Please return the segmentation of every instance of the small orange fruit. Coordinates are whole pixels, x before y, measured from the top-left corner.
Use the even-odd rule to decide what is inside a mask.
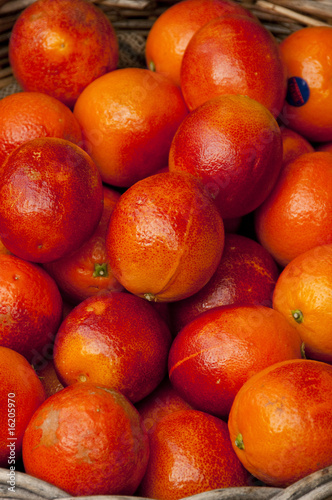
[[[316,246],[332,243],[332,153],[326,152],[313,152],[301,155],[285,165],[278,180],[269,196],[255,212],[254,216],[255,228],[258,239],[280,265],[284,267],[298,255]]]
[[[123,68],[109,73],[95,80],[82,92],[77,101],[74,110],[74,114],[82,128],[84,139],[84,148],[91,156],[97,164],[104,182],[114,186],[127,187],[167,166],[169,149],[173,136],[181,122],[188,113],[181,91],[174,83],[164,76],[142,68]]]
[[[29,140],[40,137],[57,137],[65,139],[79,145],[82,145],[82,133],[79,125],[71,110],[60,101],[46,94],[38,92],[25,92],[23,91],[9,95],[0,100],[0,165],[8,155],[8,154],[18,146]]]
[[[181,397],[194,408],[211,414],[227,420],[231,406],[238,391],[245,381],[259,371],[274,363],[288,359],[301,358],[302,354],[301,349],[302,342],[298,331],[278,312],[265,306],[245,305],[217,307],[200,315],[182,329],[174,340],[170,350],[168,364],[170,381]]]
[[[271,191],[278,177],[282,163],[282,142],[280,129],[275,119],[265,106],[253,99],[240,95],[221,95],[207,101],[189,114],[180,125],[172,141],[169,154],[169,171],[187,172],[199,178],[206,186],[223,218],[232,218],[242,216],[251,212],[261,204]]]
[[[284,488],[318,470],[332,465],[332,452],[330,444],[326,437],[332,430],[332,365],[318,361],[303,359],[294,359],[271,365],[250,378],[237,393],[228,420],[229,431],[234,450],[242,463],[254,476],[268,485]]]
[[[88,154],[75,144],[63,139],[48,137],[33,139],[17,147],[6,159],[0,172],[0,236],[4,245],[14,254],[26,260],[41,263],[55,260],[79,248],[94,232],[102,215],[103,203],[103,194],[101,178],[96,166]]]
[[[303,154],[316,151],[315,150],[311,143],[302,136],[293,130],[283,126],[280,127],[283,146],[283,165],[293,160],[297,157]]]
[[[149,452],[149,444],[148,437],[142,425],[139,414],[133,405],[120,393],[113,388],[91,383],[78,383],[61,390],[48,398],[33,415],[26,429],[23,442],[23,461],[25,470],[28,474],[48,482],[75,496],[104,495],[132,495],[138,487],[146,468]]]
[[[236,456],[232,448],[226,423],[216,417],[200,411],[190,409],[188,410],[176,411],[164,416],[155,426],[149,434],[150,450],[150,456],[146,472],[136,494],[142,497],[155,498],[162,500],[175,500],[216,489],[239,486],[246,486],[250,485],[251,477]]]
[[[172,339],[170,332],[163,319],[150,303],[141,298],[125,292],[105,292],[100,295],[86,299],[73,309],[62,323],[56,335],[54,347],[54,362],[56,371],[60,380],[65,386],[77,382],[93,382],[113,387],[120,391],[134,403],[144,398],[156,388],[166,375],[167,371],[167,358]]]
[[[136,183],[123,193],[111,215],[106,244],[113,273],[120,283],[130,292],[151,301],[172,302],[186,297],[196,292],[207,283],[214,273],[222,255],[224,243],[224,229],[222,219],[214,203],[198,179],[188,174],[173,172],[165,172],[148,177]]]
[[[257,19],[242,15],[230,14],[212,20],[199,29],[192,37],[184,53],[181,68],[181,87],[186,104],[191,111],[213,97],[223,94],[237,94],[244,95],[256,100],[265,106],[274,116],[278,116],[283,106],[286,94],[286,72],[281,56],[278,43],[273,36]]]
[[[17,463],[21,457],[23,436],[30,419],[39,406],[43,403],[46,397],[44,389],[36,373],[29,363],[22,355],[15,351],[6,347],[0,346],[0,382],[1,386],[0,397],[0,466],[15,471]]]
[[[82,90],[93,80],[117,67],[119,55],[118,41],[112,24],[102,10],[86,0],[37,0],[22,11],[13,27],[9,43],[9,56],[14,75],[24,91],[35,91],[45,93],[57,98],[69,107],[73,106]]]
[[[332,26],[317,26],[303,28],[294,32],[283,40],[279,46],[288,75],[288,87],[286,99],[282,114],[282,119],[286,126],[298,132],[310,141],[332,141],[332,65],[331,56],[332,34]]]
[[[165,75],[171,79],[176,85],[180,86],[180,72],[183,55],[188,44],[191,38],[196,31],[209,21],[215,18],[232,13],[244,15],[253,16],[251,12],[232,0],[184,0],[170,6],[157,18],[149,32],[146,42],[145,51],[146,62],[149,69]]]
[[[54,338],[62,319],[62,299],[56,283],[43,269],[32,263],[23,260],[13,255],[0,255],[0,311],[1,315],[0,332],[0,345],[10,348],[20,353],[34,365],[40,357],[42,351],[52,345]]]
[[[297,256],[284,268],[277,281],[273,296],[273,308],[283,314],[289,323],[296,327],[305,344],[306,356],[313,359],[332,363],[332,244],[315,247]]]
[[[76,304],[89,297],[97,294],[103,291],[123,291],[123,286],[114,278],[106,250],[105,240],[110,216],[116,203],[120,197],[120,193],[106,185],[103,186],[104,198],[103,212],[98,226],[93,234],[80,248],[66,256],[58,260],[46,263],[43,266],[56,282],[64,298],[74,304]]]

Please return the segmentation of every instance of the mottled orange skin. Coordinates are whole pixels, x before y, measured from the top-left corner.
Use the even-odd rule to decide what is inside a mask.
[[[191,407],[178,393],[171,384],[167,376],[157,387],[155,390],[142,400],[135,405],[141,416],[143,424],[148,433],[152,432],[153,427],[166,415],[175,411],[178,411],[186,409],[191,409]]]
[[[272,306],[272,294],[279,275],[279,270],[274,260],[264,247],[250,238],[237,234],[226,234],[225,239],[224,250],[219,264],[214,274],[207,284],[195,294],[185,299],[173,303],[169,306],[172,326],[176,332],[180,331],[183,327],[198,315],[215,307],[234,304],[250,304]]]
[[[198,317],[182,329],[173,342],[170,350],[168,363],[170,382],[179,393],[193,408],[210,413],[226,420],[237,392],[246,380],[266,367],[280,361],[296,358],[301,358],[301,338],[295,327],[291,326],[283,315],[272,309],[264,306],[246,305],[224,306],[210,310]]]
[[[60,101],[46,94],[39,92],[23,92],[25,91],[9,95],[0,100],[0,163],[18,146],[29,140],[40,137],[57,137],[65,139],[82,146],[82,133],[79,125],[71,110]]]
[[[114,278],[106,250],[105,240],[110,216],[116,203],[120,197],[120,193],[107,186],[103,186],[104,198],[103,212],[98,226],[93,234],[79,249],[67,256],[55,261],[44,264],[44,267],[55,280],[64,298],[74,304],[76,304],[89,297],[97,294],[103,291],[123,291],[123,286]]]
[[[170,78],[176,85],[180,86],[180,72],[183,55],[190,40],[196,31],[209,21],[220,16],[234,13],[254,17],[251,12],[232,0],[183,0],[169,7],[157,18],[149,32],[146,42],[145,51],[146,61],[147,67]]]
[[[166,77],[143,68],[123,68],[107,74],[94,81],[82,92],[74,108],[74,114],[81,126],[84,138],[84,147],[92,157],[98,166],[104,182],[114,186],[127,187],[167,166],[169,148],[173,137],[178,127],[188,112],[180,89]]]
[[[257,19],[233,14],[215,19],[206,24],[195,33],[191,39],[184,54],[181,69],[181,87],[186,104],[191,111],[213,97],[223,94],[236,94],[245,95],[263,104],[274,116],[278,116],[282,108],[286,94],[286,71],[280,54],[278,42],[271,34]]]
[[[103,208],[103,190],[100,175],[95,164],[86,152],[76,145],[63,139],[46,137],[34,139],[16,148],[7,158],[3,164],[0,174],[0,224],[1,230],[0,235],[3,243],[12,253],[26,260],[41,263],[55,260],[77,249],[92,235],[100,220]]]
[[[300,360],[290,360],[275,364],[263,370],[249,379],[238,392],[231,410],[228,423],[232,443],[237,456],[248,470],[256,477],[271,486],[285,487],[320,469],[332,465],[332,451],[329,440],[325,438],[332,432],[332,366],[326,363],[305,359]],[[244,449],[241,449],[234,443],[241,433]]]
[[[282,313],[289,323],[296,328],[305,344],[306,357],[317,360],[332,363],[332,244],[315,247],[297,256],[284,268],[277,281],[273,295],[273,308]]]
[[[34,91],[46,93],[58,99],[68,106],[72,108],[83,89],[93,80],[117,67],[119,55],[118,41],[113,27],[106,15],[97,7],[90,2],[83,0],[38,0],[24,9],[14,24],[9,43],[9,56],[14,75],[24,91]]]
[[[252,211],[260,205],[271,191],[276,181],[282,165],[282,141],[279,127],[275,119],[263,105],[249,97],[238,95],[221,95],[209,100],[193,111],[183,120],[174,137],[169,151],[169,170],[174,172],[187,172],[199,178],[210,192],[223,218],[232,218],[242,216]]]
[[[314,152],[301,155],[285,165],[278,180],[271,193],[254,214],[255,230],[259,241],[283,268],[298,255],[318,245],[332,243],[332,152]]]
[[[239,486],[246,486],[250,484],[251,477],[238,460],[232,448],[226,423],[218,418],[199,411],[190,409],[174,412],[165,416],[158,422],[149,435],[150,447],[150,456],[146,472],[137,492],[139,496],[164,500],[176,500],[215,489]]]
[[[332,26],[311,26],[295,31],[280,43],[280,50],[287,72],[288,78],[297,77],[304,79],[309,89],[308,100],[299,106],[294,106],[286,98],[281,116],[286,126],[296,131],[310,141],[332,141],[332,62],[331,58]],[[289,89],[292,83],[288,83]]]
[[[106,242],[110,262],[114,275],[123,286],[132,293],[152,301],[170,302],[182,299],[198,291],[213,276],[221,257],[224,244],[224,232],[223,221],[212,200],[196,177],[174,172],[166,172],[145,178],[128,189],[122,196],[112,212]]]
[[[148,437],[142,425],[139,414],[132,404],[120,393],[112,388],[90,383],[78,383],[62,390],[49,397],[33,416],[26,430],[23,442],[23,460],[25,469],[28,474],[48,482],[64,490],[73,496],[104,495],[130,495],[134,493],[145,471],[149,453]]]
[[[283,146],[283,164],[285,164],[299,156],[306,153],[314,152],[315,150],[312,144],[306,139],[295,131],[283,126],[280,127]]]
[[[110,386],[120,391],[134,403],[145,397],[157,387],[167,372],[167,359],[172,337],[166,324],[157,311],[147,301],[126,292],[105,292],[99,296],[91,297],[82,302],[71,311],[61,325],[55,338],[54,357],[54,363],[59,378],[63,385],[89,381]]]
[[[0,345],[13,349],[23,355],[27,360],[33,364],[40,358],[44,349],[51,345],[62,319],[62,299],[56,283],[45,271],[35,264],[25,261],[13,255],[0,255],[0,313],[1,317],[0,328]]]
[[[39,406],[44,402],[46,395],[43,387],[37,375],[32,367],[26,359],[20,354],[13,350],[6,347],[0,346],[0,382],[1,386],[0,397],[0,467],[8,468],[12,467],[16,470],[18,460],[21,459],[23,435],[30,419]]]

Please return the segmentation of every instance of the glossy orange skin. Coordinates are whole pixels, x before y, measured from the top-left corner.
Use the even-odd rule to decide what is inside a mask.
[[[15,350],[24,356],[30,363],[35,364],[44,351],[52,342],[62,319],[62,299],[56,283],[45,271],[35,264],[25,261],[13,255],[0,255],[0,311],[2,320],[0,326],[0,345]]]
[[[23,90],[43,92],[57,98],[65,104],[72,108],[83,89],[93,80],[117,67],[119,55],[118,41],[113,27],[106,15],[96,6],[84,0],[38,0],[24,9],[13,26],[9,44],[9,56],[12,69],[16,78]]]
[[[304,359],[286,361],[272,365],[249,379],[239,391],[235,399],[228,421],[230,435],[234,450],[245,467],[256,477],[271,486],[285,487],[316,471],[332,464],[332,449],[325,435],[330,435],[332,428],[332,366],[326,363]],[[240,449],[234,442],[238,438],[241,433],[244,449]]]
[[[96,166],[88,154],[76,145],[63,139],[46,137],[34,139],[16,148],[3,163],[0,175],[0,221],[2,242],[12,253],[26,260],[41,263],[55,260],[77,249],[92,235],[100,220],[103,208],[103,194],[101,178]]]
[[[23,460],[25,469],[28,474],[51,483],[74,496],[103,495],[130,495],[134,493],[145,471],[149,453],[148,437],[141,423],[140,416],[132,404],[120,393],[113,388],[91,383],[78,383],[62,390],[49,397],[33,416],[26,430],[23,442]]]
[[[249,97],[238,95],[221,95],[209,100],[193,111],[185,118],[174,136],[169,153],[169,170],[174,172],[187,172],[199,178],[210,192],[223,218],[232,218],[242,216],[251,212],[261,204],[271,191],[278,177],[282,163],[282,141],[279,127],[275,119],[263,105]]]
[[[332,242],[332,153],[326,152],[314,152],[304,154],[285,165],[277,182],[269,196],[255,212],[255,229],[259,241],[270,253],[282,268],[298,255],[318,245],[328,244]]]
[[[250,477],[237,458],[230,442],[227,425],[224,421],[205,413],[191,409],[174,412],[165,416],[156,425],[149,435],[150,447],[150,459],[145,474],[137,492],[139,496],[164,500],[176,500],[215,489],[236,486],[248,486],[250,482]]]
[[[173,342],[170,350],[168,364],[170,381],[183,399],[196,409],[207,412],[226,420],[237,392],[246,380],[266,367],[280,361],[296,358],[301,358],[301,348],[302,342],[299,334],[295,328],[289,324],[283,315],[272,309],[264,306],[246,305],[224,306],[210,310],[196,318],[182,329]]]
[[[328,26],[320,26],[318,27],[307,27],[294,32],[283,40],[280,45],[280,50],[287,70],[288,78],[297,77],[303,78],[309,88],[309,97],[307,101],[303,99],[303,104],[299,106],[292,105],[287,98],[282,111],[282,119],[286,126],[298,132],[310,141],[332,141],[332,63],[331,59],[332,27]],[[287,86],[291,89],[291,81]]]
[[[89,381],[106,385],[114,388],[120,391],[134,403],[145,397],[157,387],[167,372],[167,358],[172,339],[168,327],[157,311],[147,301],[126,292],[105,292],[99,296],[91,297],[82,302],[71,311],[61,325],[55,338],[54,363],[59,378],[63,385]]]
[[[79,249],[67,256],[55,261],[43,264],[47,271],[55,280],[59,287],[64,298],[74,304],[76,304],[89,297],[97,294],[103,291],[123,291],[123,286],[114,278],[106,250],[105,240],[110,216],[116,203],[120,197],[120,193],[107,186],[103,186],[104,198],[103,212],[98,226],[93,234]]]
[[[233,13],[254,17],[251,12],[232,0],[184,0],[170,6],[157,18],[149,32],[146,42],[145,51],[146,63],[148,68],[164,75],[171,79],[176,85],[180,86],[180,72],[183,55],[188,44],[194,33],[206,23],[214,18]]]
[[[152,432],[153,427],[166,415],[175,411],[178,411],[186,409],[191,409],[191,407],[178,393],[171,384],[167,376],[157,387],[155,390],[142,400],[135,405],[141,416],[144,427],[148,433]]]
[[[0,381],[1,385],[0,398],[0,466],[12,470],[16,470],[17,462],[21,457],[23,436],[29,421],[33,414],[44,401],[46,397],[43,387],[35,371],[26,359],[20,354],[13,350],[0,345]]]
[[[167,166],[169,148],[173,137],[178,127],[188,112],[180,89],[166,77],[143,68],[123,68],[107,74],[92,82],[80,95],[74,109],[74,114],[81,126],[84,138],[84,147],[92,157],[98,166],[104,182],[114,186],[127,187]]]
[[[280,53],[278,44],[271,34],[258,20],[245,16],[231,14],[213,20],[206,24],[195,33],[189,43],[183,57],[181,69],[181,87],[185,101],[189,109],[193,110],[211,98],[223,94],[237,94],[244,95],[256,100],[265,106],[274,116],[278,116],[282,108],[286,94],[286,72]]]
[[[82,133],[79,125],[71,110],[60,101],[46,94],[39,92],[23,92],[25,91],[9,95],[0,100],[0,163],[18,146],[29,140],[39,137],[57,137],[65,139],[82,146]]]
[[[273,308],[283,314],[286,319],[296,328],[305,344],[306,357],[317,360],[332,363],[332,311],[331,307],[332,299],[332,244],[315,247],[297,256],[284,268],[277,281],[273,296]]]
[[[114,275],[123,286],[132,293],[151,301],[170,302],[182,299],[198,291],[213,276],[221,257],[224,244],[224,232],[223,221],[212,200],[206,192],[199,180],[192,176],[174,172],[166,172],[145,178],[134,185],[124,193],[112,212],[106,242],[110,262]]]
[[[315,150],[313,146],[309,141],[299,134],[293,130],[286,127],[281,126],[281,134],[283,146],[283,164],[285,164],[299,156],[306,153],[314,152]]]
[[[238,234],[226,234],[225,239],[224,250],[219,264],[214,274],[207,284],[195,294],[188,298],[170,304],[171,325],[177,333],[187,324],[200,314],[218,306],[237,304],[250,304],[272,306],[272,294],[279,275],[279,270],[275,262],[267,250],[254,240]]]

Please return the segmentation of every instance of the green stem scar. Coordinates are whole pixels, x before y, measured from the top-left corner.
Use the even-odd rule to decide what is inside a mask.
[[[235,444],[239,449],[243,450],[245,449],[243,441],[243,437],[241,433],[239,433],[236,438],[235,440]]]
[[[302,323],[303,321],[303,314],[301,310],[297,309],[296,310],[292,310],[291,313],[294,319],[297,323]]]
[[[108,277],[108,270],[107,263],[103,263],[101,264],[96,263],[94,266],[93,278],[94,277]]]

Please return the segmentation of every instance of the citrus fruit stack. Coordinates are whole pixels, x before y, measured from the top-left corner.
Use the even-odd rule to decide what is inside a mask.
[[[115,29],[101,8],[85,0],[37,0],[23,10],[15,23],[9,45],[10,63],[22,91],[0,100],[0,423],[0,466],[14,471],[20,466],[27,474],[51,483],[71,495],[132,495],[160,500],[176,500],[215,489],[261,485],[284,489],[321,468],[332,466],[329,436],[332,430],[332,154],[329,148],[332,141],[332,63],[328,53],[332,38],[332,27],[302,28],[279,43],[253,13],[234,0],[181,0],[163,11],[150,30],[145,45],[146,67],[118,67],[119,45]]]

